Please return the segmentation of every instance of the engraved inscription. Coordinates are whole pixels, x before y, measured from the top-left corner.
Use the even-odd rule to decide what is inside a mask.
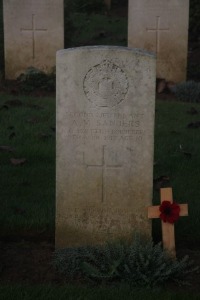
[[[128,91],[128,85],[129,87],[128,79],[124,71],[118,66],[112,62],[107,60],[104,60],[99,64],[92,67],[87,73],[84,79],[83,84],[83,89],[86,96],[89,101],[99,107],[112,107],[117,105],[124,100],[126,95]]]
[[[75,141],[80,140],[80,141],[93,140],[98,140],[102,142],[107,141],[117,141],[122,143],[126,141],[132,141],[141,142],[145,133],[143,129],[144,115],[143,113],[136,113],[132,114],[122,113],[101,113],[95,112],[91,113],[81,112],[72,112],[66,111],[66,117],[68,125],[68,130],[66,131],[67,137]]]
[[[32,14],[32,24],[31,28],[21,28],[21,33],[22,31],[29,32],[30,32],[32,36],[32,59],[36,58],[35,57],[35,33],[38,31],[46,32],[47,30],[48,29],[36,28],[35,21],[35,16],[36,15]]]
[[[156,53],[159,53],[160,49],[160,32],[163,31],[169,31],[169,28],[160,28],[160,16],[157,16],[156,19],[156,27],[154,28],[147,28],[146,30],[149,32],[155,32],[156,34],[156,44],[155,42],[156,48]]]
[[[108,149],[105,145],[103,145],[101,151],[101,161],[98,163],[94,164],[86,162],[85,155],[85,153],[84,152],[80,153],[79,151],[79,157],[82,157],[82,161],[84,165],[88,168],[100,168],[101,172],[102,184],[101,194],[101,198],[102,202],[105,202],[106,200],[106,175],[107,169],[113,169],[122,168],[122,164],[117,161],[119,161],[118,156],[118,154],[113,150]],[[108,155],[108,151],[110,151],[110,157],[112,157],[112,160],[109,164],[106,159],[106,151]]]

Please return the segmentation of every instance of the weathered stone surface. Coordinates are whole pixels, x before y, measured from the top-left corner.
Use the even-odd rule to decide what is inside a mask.
[[[7,79],[14,79],[24,72],[25,69],[31,66],[35,67],[46,72],[49,72],[55,64],[56,56],[56,51],[64,48],[64,15],[63,0],[3,0],[4,18],[4,37],[5,59],[5,75]]]
[[[59,247],[100,243],[113,238],[130,236],[135,229],[146,233],[150,233],[150,224],[147,218],[147,207],[151,205],[152,195],[153,152],[154,134],[155,75],[155,58],[151,53],[120,47],[83,47],[58,51],[57,56],[57,174],[56,235],[56,246]]]
[[[155,51],[157,54],[157,77],[166,79],[168,81],[180,82],[186,80],[187,58],[189,10],[189,0],[170,0],[166,1],[160,0],[129,0],[128,43],[129,47],[136,47],[148,50],[149,51]]]

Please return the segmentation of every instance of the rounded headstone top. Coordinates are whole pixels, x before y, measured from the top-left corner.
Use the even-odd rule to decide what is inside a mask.
[[[154,52],[147,51],[143,49],[138,48],[134,48],[119,46],[113,46],[101,45],[99,46],[84,46],[71,48],[59,50],[57,51],[57,55],[63,55],[69,52],[81,52],[100,51],[113,51],[130,52],[143,56],[149,56],[155,59],[156,55]]]

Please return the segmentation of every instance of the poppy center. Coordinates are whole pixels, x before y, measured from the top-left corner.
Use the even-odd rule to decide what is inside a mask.
[[[164,208],[164,212],[166,215],[170,215],[171,213],[171,207],[166,207]]]

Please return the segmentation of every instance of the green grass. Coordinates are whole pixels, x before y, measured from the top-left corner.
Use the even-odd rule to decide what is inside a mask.
[[[5,234],[9,232],[15,233],[30,230],[49,230],[54,231],[54,226],[55,187],[55,133],[53,129],[55,126],[55,99],[51,98],[33,98],[26,96],[17,97],[24,105],[15,107],[7,104],[7,108],[3,106],[6,101],[13,99],[13,96],[0,95],[0,126],[1,130],[0,139],[0,146],[8,146],[14,149],[14,152],[0,151],[1,174],[1,200],[0,231]],[[20,159],[25,157],[26,161],[24,165],[13,165],[10,161],[11,158]]]
[[[178,102],[169,102],[157,101],[155,127],[155,157],[154,178],[155,178],[165,175],[169,177],[170,181],[168,185],[172,186],[173,189],[174,199],[177,203],[188,203],[189,207],[189,216],[187,217],[180,218],[176,226],[177,241],[186,241],[186,243],[200,243],[200,233],[198,229],[200,226],[200,220],[199,216],[200,212],[200,190],[198,189],[200,181],[200,133],[200,129],[191,129],[187,128],[187,125],[192,122],[200,121],[200,106],[197,104],[193,104]],[[192,107],[196,108],[199,114],[193,115],[186,113]],[[154,191],[154,203],[159,203],[159,191]],[[159,225],[159,220],[155,223],[157,228]]]
[[[55,126],[55,98],[34,98],[27,96],[17,97],[24,105],[15,107],[7,104],[7,108],[2,105],[14,96],[0,95],[0,145],[12,147],[15,152],[0,151],[1,175],[0,187],[1,195],[0,231],[2,235],[23,233],[28,231],[41,232],[46,231],[53,234],[55,218],[55,134],[53,130]],[[155,154],[154,179],[164,175],[170,179],[166,186],[172,186],[175,201],[179,203],[189,203],[189,216],[180,218],[176,225],[176,234],[177,246],[181,243],[199,245],[200,241],[200,200],[200,192],[199,188],[200,178],[200,129],[191,129],[187,128],[188,123],[200,121],[200,105],[177,102],[157,101],[156,107],[155,136]],[[160,241],[160,220],[153,220],[153,227],[154,236]],[[11,158],[19,159],[26,158],[25,164],[16,166],[9,162]],[[153,204],[159,204],[159,190],[154,189]],[[186,113],[194,106],[199,114],[193,115]]]
[[[127,46],[127,18],[111,17],[100,14],[96,14],[78,13],[74,13],[70,15],[68,22],[68,26],[70,29],[70,31],[68,27],[68,32],[69,36],[66,35],[66,43],[68,47],[73,47],[89,45],[114,45]]]
[[[162,291],[138,290],[134,290],[129,287],[125,286],[107,287],[91,287],[70,285],[60,286],[52,286],[48,285],[44,286],[10,286],[6,285],[4,286],[0,286],[0,296],[1,300],[10,300],[14,299],[21,300],[52,300],[54,299],[65,300],[63,299],[72,300],[123,300],[121,299],[131,300],[135,299],[140,300],[146,299],[151,300],[163,299],[164,300],[174,300],[199,299],[200,295],[191,293],[176,292]]]

